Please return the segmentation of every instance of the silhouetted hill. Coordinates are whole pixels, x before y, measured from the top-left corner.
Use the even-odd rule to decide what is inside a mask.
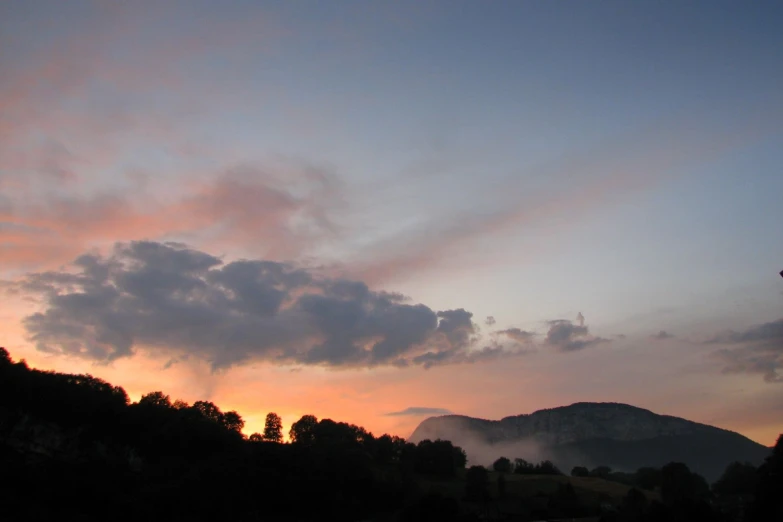
[[[425,439],[447,439],[465,449],[471,463],[488,464],[500,456],[533,460],[549,459],[566,471],[577,465],[596,466],[605,465],[619,471],[633,471],[641,467],[659,467],[671,461],[684,462],[692,469],[711,481],[719,477],[728,464],[734,461],[747,461],[758,465],[769,455],[770,449],[734,432],[672,416],[660,415],[644,409],[620,403],[576,403],[569,406],[547,409],[494,421],[454,415],[428,418],[417,427],[409,439],[412,443]]]
[[[92,376],[30,369],[24,361],[14,362],[7,351],[0,347],[0,484],[0,520],[107,520],[188,520],[286,520],[293,521],[340,520],[351,521],[398,514],[409,504],[416,505],[421,494],[413,477],[420,475],[449,479],[465,466],[465,452],[443,441],[413,445],[390,435],[375,436],[359,426],[305,415],[290,427],[288,444],[272,429],[246,437],[241,432],[244,422],[239,412],[222,410],[210,401],[173,401],[162,392],[151,392],[132,403],[124,389]]]
[[[290,443],[282,443],[282,425],[275,413],[268,414],[264,434],[243,435],[243,422],[239,412],[222,410],[210,401],[183,402],[155,390],[132,403],[123,389],[95,377],[34,370],[0,347],[0,484],[0,519],[19,521],[61,520],[104,521],[108,514],[117,521],[283,520],[307,522],[320,520],[426,522],[512,519],[521,521],[604,516],[608,522],[689,520],[762,521],[779,519],[782,436],[772,456],[760,468],[738,463],[729,468],[711,493],[706,481],[678,462],[629,474],[593,470],[589,475],[565,476],[549,462],[507,461],[492,472],[478,465],[466,469],[466,452],[448,441],[424,439],[415,444],[391,435],[375,436],[360,426],[304,415],[289,427]],[[650,460],[736,448],[739,435],[632,408],[628,410],[649,418],[628,423],[628,415],[612,422],[611,410],[631,408],[623,405],[573,405],[569,415],[562,415],[563,408],[496,422],[454,417],[428,421],[429,431],[459,427],[472,444],[517,457],[541,456],[544,440],[564,458],[579,458],[588,453],[608,464],[636,459],[641,452]],[[518,443],[506,443],[502,437],[526,433],[528,454]],[[603,424],[588,423],[590,416],[603,419]],[[752,519],[741,517],[753,511]]]

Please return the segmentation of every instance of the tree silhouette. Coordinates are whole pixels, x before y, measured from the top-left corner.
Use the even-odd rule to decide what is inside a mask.
[[[516,458],[514,462],[514,470],[513,470],[515,474],[533,474],[535,471],[535,466],[531,463],[524,459],[520,458]]]
[[[318,424],[318,419],[313,415],[307,414],[302,416],[299,420],[292,424],[289,433],[289,437],[292,443],[307,445],[309,445],[315,442],[315,431]]]
[[[261,434],[256,432],[254,432],[254,433],[250,435],[248,440],[251,442],[261,442],[264,440]]]
[[[221,418],[221,424],[228,429],[235,432],[240,433],[245,423],[241,416],[235,411],[230,411],[223,414]]]
[[[577,466],[571,469],[571,476],[576,477],[588,477],[590,474],[587,468],[583,466]]]
[[[403,450],[406,444],[405,440],[397,436],[392,436],[385,434],[376,439],[374,445],[375,460],[382,464],[386,464],[400,461]]]
[[[713,484],[712,489],[714,493],[721,496],[734,495],[751,495],[755,492],[758,481],[758,475],[756,467],[749,463],[734,462],[729,464],[719,479]]]
[[[358,448],[371,445],[374,441],[374,437],[361,427],[352,424],[341,422],[336,422],[330,419],[322,419],[314,428],[313,435],[315,443],[321,446],[339,446],[345,449],[358,449]]]
[[[419,442],[415,451],[415,462],[414,467],[417,472],[427,474],[446,477],[455,475],[457,469],[461,469],[465,466],[467,459],[465,452],[459,447],[453,445],[450,441],[440,440],[433,441],[426,439]]]
[[[684,463],[678,462],[672,462],[662,467],[661,472],[661,497],[665,504],[672,505],[685,501],[692,501],[704,499],[709,495],[709,487],[704,478],[697,474],[691,472],[689,468]]]
[[[12,364],[12,360],[9,353],[4,347],[0,347],[0,367],[10,366]]]
[[[510,459],[503,457],[499,457],[493,464],[493,470],[500,473],[507,473],[511,472],[512,466]]]
[[[222,421],[222,413],[216,405],[208,401],[197,401],[191,406],[191,410],[201,415],[205,419],[220,424]]]
[[[752,506],[759,481],[759,474],[757,468],[749,463],[733,462],[727,466],[720,478],[712,486],[712,491],[716,498],[716,502],[727,519],[734,520],[744,520],[746,514]]]
[[[156,391],[143,395],[139,401],[139,405],[144,406],[156,407],[161,408],[168,408],[172,407],[172,405],[169,396],[160,391]]]
[[[529,475],[562,475],[563,473],[556,467],[554,463],[548,460],[544,460],[535,465],[532,463],[518,457],[514,462],[513,472],[516,474]]]
[[[283,428],[280,416],[273,412],[269,412],[266,417],[263,435],[263,439],[267,441],[279,443],[283,441],[283,436],[282,432]]]
[[[487,470],[482,466],[471,466],[466,473],[465,496],[466,500],[476,502],[485,502],[489,500],[490,496],[488,488],[489,478]]]
[[[607,466],[598,466],[589,472],[589,476],[594,477],[605,479],[609,479],[612,472],[611,468]]]
[[[544,460],[535,466],[536,473],[546,475],[561,475],[563,474],[552,461],[548,460]]]
[[[751,520],[760,522],[783,519],[783,475],[783,433],[778,438],[772,453],[759,468],[758,485],[756,489],[756,500],[752,512]]]

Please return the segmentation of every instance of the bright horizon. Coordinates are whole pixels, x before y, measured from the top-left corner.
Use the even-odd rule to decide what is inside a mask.
[[[580,402],[619,402],[736,431],[770,447],[783,429],[783,235],[783,60],[783,7],[777,3],[691,2],[687,4],[413,2],[227,2],[107,3],[86,1],[7,2],[0,6],[0,288],[4,289],[0,345],[36,368],[95,375],[125,388],[133,400],[156,389],[187,402],[204,399],[244,415],[246,434],[262,430],[265,414],[277,411],[287,428],[305,413],[406,437],[431,411],[494,419]]]

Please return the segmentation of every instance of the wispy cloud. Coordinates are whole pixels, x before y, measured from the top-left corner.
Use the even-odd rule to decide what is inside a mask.
[[[664,340],[671,339],[675,337],[676,336],[664,330],[660,330],[659,332],[655,334],[651,334],[650,337],[651,339],[659,341]]]
[[[294,256],[317,235],[334,229],[319,204],[335,194],[323,184],[316,188],[318,199],[292,188],[293,183],[270,182],[279,173],[267,166],[235,167],[242,159],[234,156],[231,144],[221,144],[219,155],[210,141],[192,132],[196,122],[216,111],[239,107],[243,102],[233,78],[218,74],[201,76],[195,82],[189,69],[195,57],[202,61],[216,55],[238,55],[237,49],[262,48],[283,34],[260,9],[226,12],[205,22],[201,17],[184,16],[169,6],[115,4],[82,11],[77,7],[60,10],[35,9],[28,12],[30,26],[67,28],[78,17],[79,24],[66,31],[42,32],[23,60],[4,60],[0,67],[0,191],[6,198],[0,197],[0,251],[4,271],[60,265],[87,248],[106,245],[118,240],[171,238],[179,233],[189,236],[210,231],[214,247],[223,248],[236,241],[266,245],[263,254],[274,258]],[[178,31],[147,37],[152,20],[157,24],[165,20],[176,20]],[[162,181],[139,187],[130,179],[150,169],[148,180]],[[280,229],[281,222],[296,223],[298,240]],[[214,97],[217,84],[232,95]],[[161,187],[173,179],[174,197]],[[194,183],[201,170],[208,171],[206,178]],[[300,185],[304,168],[293,176]]]
[[[503,187],[494,208],[481,208],[474,212],[448,216],[417,225],[418,234],[407,231],[402,236],[371,246],[372,255],[351,264],[351,272],[369,283],[382,283],[440,266],[445,260],[455,258],[478,239],[557,221],[560,227],[579,224],[594,211],[617,203],[617,193],[628,195],[649,189],[676,177],[688,167],[708,162],[730,150],[759,140],[779,124],[774,114],[765,106],[732,127],[724,129],[705,129],[695,123],[703,116],[699,114],[684,114],[638,133],[620,138],[610,145],[596,148],[584,154],[554,161],[547,167],[525,173],[506,183],[498,184]],[[525,180],[544,178],[563,180],[549,191],[529,191]]]
[[[148,189],[138,187],[122,195],[108,192],[91,195],[49,195],[39,201],[19,199],[0,200],[0,243],[6,251],[3,268],[59,265],[89,247],[138,238],[161,239],[184,237],[221,249],[232,249],[242,245],[271,259],[293,259],[337,236],[340,231],[329,213],[339,204],[341,195],[338,181],[327,171],[310,166],[291,165],[284,169],[257,165],[228,169],[202,182],[192,183],[173,199],[163,202],[153,197]]]
[[[497,331],[496,333],[507,337],[518,343],[523,344],[527,344],[533,341],[535,336],[535,332],[526,331],[515,327],[511,328]]]
[[[409,407],[403,410],[384,414],[384,416],[394,417],[403,416],[428,416],[449,415],[453,413],[450,410],[442,408],[420,407]]]
[[[783,327],[783,319],[755,325],[741,331],[729,330],[719,333],[707,340],[705,344],[714,345],[726,345],[732,347],[721,349],[714,353],[714,357],[721,361],[724,373],[737,373],[760,374],[766,382],[783,382]]]
[[[231,79],[217,74],[194,82],[187,68],[194,56],[202,59],[217,55],[237,54],[237,49],[259,48],[283,34],[261,10],[210,18],[208,23],[199,17],[182,16],[169,6],[157,5],[138,6],[122,3],[90,9],[80,14],[79,8],[59,10],[38,9],[29,13],[31,26],[68,26],[74,17],[82,18],[78,30],[38,35],[35,51],[25,54],[22,60],[4,60],[0,72],[4,80],[0,85],[0,184],[27,185],[33,179],[62,182],[77,175],[75,167],[111,165],[125,152],[144,143],[161,151],[186,145],[183,134],[172,130],[187,117],[206,113],[214,104],[214,81],[226,88]],[[164,38],[148,38],[146,34],[150,20],[175,20],[180,32],[167,32]]]

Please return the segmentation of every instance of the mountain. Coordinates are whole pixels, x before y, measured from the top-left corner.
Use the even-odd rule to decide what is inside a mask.
[[[495,421],[456,415],[427,418],[415,429],[408,441],[416,443],[425,439],[446,439],[464,448],[471,463],[488,465],[501,456],[537,461],[549,459],[566,472],[576,465],[591,467],[604,465],[618,471],[634,471],[641,467],[659,467],[671,461],[683,462],[711,482],[717,479],[730,462],[745,461],[758,465],[770,454],[770,449],[734,432],[672,416],[660,415],[644,409],[620,403],[576,403],[569,406],[541,410],[528,414],[508,417]]]

